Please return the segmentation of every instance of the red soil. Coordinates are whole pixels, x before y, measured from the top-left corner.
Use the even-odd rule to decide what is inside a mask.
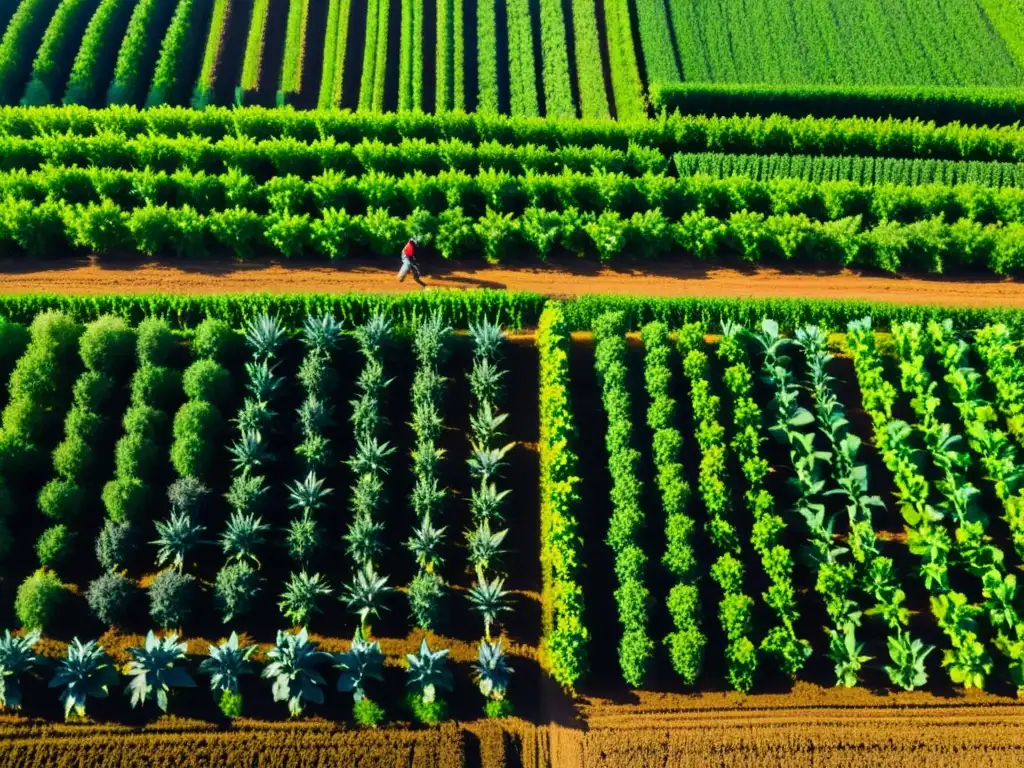
[[[771,268],[705,268],[691,264],[605,267],[586,261],[561,261],[527,266],[486,267],[476,263],[445,262],[426,264],[426,280],[431,287],[450,289],[485,288],[531,291],[562,297],[593,293],[663,296],[769,297],[849,299],[987,307],[1024,307],[1024,283],[996,278],[990,275],[943,277],[899,277],[863,274],[848,270],[829,272],[801,272]],[[54,292],[82,294],[171,292],[191,294],[264,291],[275,292],[390,292],[418,290],[411,279],[400,285],[396,280],[397,268],[382,268],[379,262],[346,262],[336,267],[321,263],[235,262],[221,260],[145,262],[134,260],[93,258],[41,262],[0,261],[0,293]]]

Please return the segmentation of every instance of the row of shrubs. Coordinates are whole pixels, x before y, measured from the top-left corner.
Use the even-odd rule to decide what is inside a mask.
[[[82,248],[92,254],[136,253],[193,256],[227,252],[243,259],[258,253],[275,253],[289,258],[316,253],[333,260],[347,257],[354,250],[391,258],[396,244],[413,235],[444,258],[484,258],[493,263],[526,256],[545,259],[553,252],[594,254],[604,262],[633,257],[653,259],[680,252],[701,260],[736,258],[755,263],[796,262],[879,268],[888,272],[913,271],[935,273],[959,270],[981,270],[1003,275],[1017,273],[1024,262],[1024,224],[986,225],[966,219],[949,224],[939,216],[909,224],[886,220],[873,227],[863,227],[859,216],[823,223],[799,214],[768,215],[739,210],[723,220],[697,209],[672,222],[658,208],[626,217],[610,210],[598,215],[571,208],[561,211],[530,207],[520,216],[488,210],[477,219],[469,216],[457,205],[436,216],[421,208],[406,217],[391,216],[384,208],[370,208],[365,215],[352,215],[344,209],[324,208],[318,217],[278,210],[265,215],[240,206],[203,215],[189,205],[179,208],[149,205],[127,211],[110,201],[72,205],[58,201],[34,202],[7,197],[0,208],[0,253],[44,255]]]
[[[561,306],[558,302],[549,302],[539,318],[536,339],[540,367],[539,400],[540,513],[541,535],[543,655],[554,679],[566,686],[573,686],[587,670],[587,650],[590,634],[584,622],[584,597],[580,581],[582,545],[577,514],[579,507],[579,459],[574,449],[576,431],[569,384],[569,351],[570,337]]]
[[[396,143],[403,138],[423,138],[433,141],[454,137],[475,144],[491,140],[510,145],[530,143],[554,148],[565,145],[602,146],[625,150],[632,144],[653,148],[668,157],[677,152],[854,155],[1018,162],[1024,159],[1024,128],[1017,126],[967,126],[956,123],[941,126],[918,119],[830,118],[767,116],[739,116],[673,115],[656,120],[621,122],[604,119],[568,119],[511,117],[480,113],[445,112],[436,114],[410,112],[381,114],[332,110],[263,109],[258,107],[194,110],[167,106],[143,110],[127,107],[93,110],[77,107],[0,108],[0,135],[30,136],[71,131],[84,137],[106,130],[122,131],[129,135],[201,135],[216,139],[229,135],[256,137],[290,136],[305,142],[331,137],[340,142],[359,143],[364,137]],[[123,45],[118,71],[131,65]],[[159,0],[142,0],[135,13],[147,6],[160,5]]]
[[[593,329],[596,345],[595,366],[601,385],[602,401],[607,420],[606,444],[611,485],[612,512],[606,540],[615,555],[615,570],[619,585],[614,594],[623,631],[619,646],[619,662],[624,679],[633,687],[639,687],[648,673],[655,645],[649,634],[648,621],[651,599],[648,585],[647,556],[643,548],[646,517],[642,504],[643,486],[639,476],[641,454],[634,446],[632,407],[626,362],[625,315],[619,311],[600,316],[595,322]]]

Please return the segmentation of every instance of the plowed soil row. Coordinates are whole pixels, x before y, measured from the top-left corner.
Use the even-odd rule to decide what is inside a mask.
[[[907,303],[994,307],[1024,307],[1024,283],[983,276],[931,277],[897,277],[865,274],[847,270],[815,273],[765,268],[737,269],[664,264],[610,268],[583,261],[559,261],[541,265],[488,267],[473,263],[450,262],[425,264],[425,279],[431,287],[447,289],[486,288],[531,291],[562,298],[591,293],[661,296],[712,296],[716,297],[858,299]],[[45,262],[0,260],[0,293],[55,292],[81,294],[170,292],[192,294],[263,291],[272,292],[389,292],[419,290],[413,281],[396,282],[398,259],[392,268],[382,268],[380,262],[347,262],[338,266],[302,262],[148,261],[91,258],[54,260]]]
[[[560,726],[539,726],[517,719],[502,722],[448,723],[437,729],[390,728],[382,731],[353,731],[333,722],[317,719],[277,724],[241,719],[229,731],[201,721],[167,718],[144,728],[66,726],[7,718],[0,722],[0,766],[61,766],[101,764],[162,766],[331,764],[395,766],[521,766],[525,768],[660,765],[679,767],[715,765],[730,766],[1019,766],[1024,758],[1024,727],[1015,706],[924,708],[906,714],[886,708],[867,710],[775,710],[746,717],[722,718],[711,715],[668,724],[637,715],[619,727],[568,728]]]

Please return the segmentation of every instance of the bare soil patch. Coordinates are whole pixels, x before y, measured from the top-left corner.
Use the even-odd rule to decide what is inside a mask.
[[[858,299],[900,303],[982,307],[1024,307],[1024,283],[983,275],[960,275],[953,277],[884,276],[848,270],[826,272],[796,271],[768,268],[703,267],[691,265],[655,265],[606,267],[585,261],[558,261],[540,265],[491,267],[469,262],[425,263],[425,279],[430,287],[440,289],[465,289],[482,288],[531,291],[557,297],[571,297],[586,294],[629,294],[664,297],[697,296],[744,298],[777,298]],[[300,262],[212,260],[197,262],[85,258],[71,258],[40,262],[0,259],[0,292],[9,294],[47,292],[82,294],[171,292],[189,294],[249,292],[403,292],[420,290],[412,281],[397,283],[398,258],[392,268],[382,268],[380,262],[351,261],[335,266],[317,262]]]

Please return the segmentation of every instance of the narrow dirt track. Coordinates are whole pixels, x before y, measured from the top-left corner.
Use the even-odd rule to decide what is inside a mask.
[[[943,279],[881,276],[846,271],[825,273],[786,271],[770,268],[744,270],[732,268],[704,269],[693,265],[604,268],[590,262],[565,261],[533,266],[488,267],[469,263],[426,264],[426,280],[430,286],[443,289],[486,288],[531,291],[563,298],[591,293],[661,296],[772,297],[838,299],[858,299],[904,303],[955,305],[982,307],[1024,307],[1024,283],[998,279],[988,276],[972,276]],[[0,294],[59,292],[73,294],[140,293],[157,292],[195,294],[247,292],[403,292],[419,290],[410,279],[400,285],[396,280],[397,262],[394,270],[381,268],[380,262],[349,262],[333,267],[321,263],[138,261],[123,259],[71,259],[46,262],[0,261]]]

